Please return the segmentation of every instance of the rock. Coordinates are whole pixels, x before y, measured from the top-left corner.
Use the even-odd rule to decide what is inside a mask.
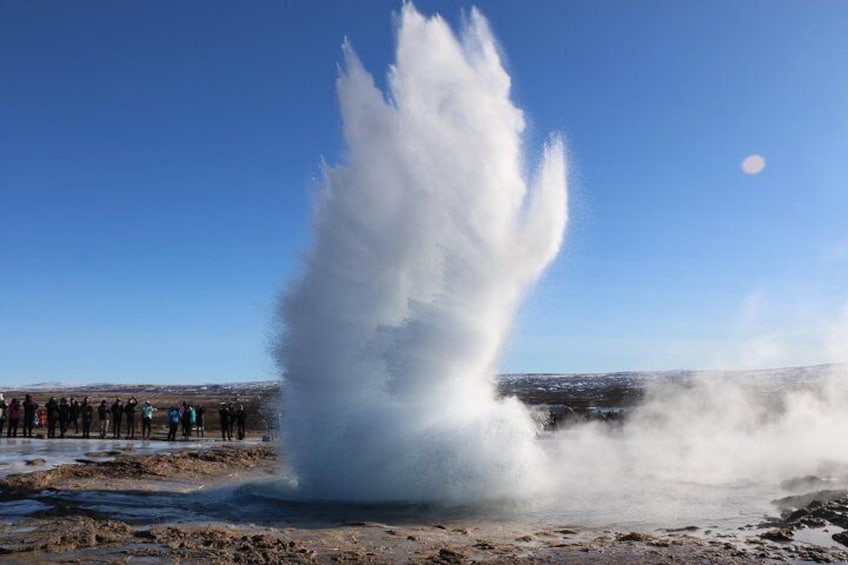
[[[35,458],[33,459],[27,460],[26,459],[25,464],[29,466],[38,466],[42,465],[46,463],[46,460],[42,458]]]
[[[669,541],[663,540],[654,540],[647,542],[647,544],[652,547],[656,547],[661,548],[670,547],[671,543]]]
[[[447,548],[443,548],[439,550],[439,558],[449,563],[460,563],[464,559],[464,555],[461,553]]]
[[[762,538],[770,541],[781,542],[789,542],[793,540],[792,532],[788,529],[781,528],[765,532],[759,535]]]
[[[122,452],[117,450],[110,450],[106,451],[101,451],[87,452],[84,454],[86,457],[97,458],[101,458],[114,457],[118,456],[122,454]]]
[[[641,533],[637,532],[631,532],[627,534],[620,535],[615,539],[618,541],[635,541],[644,543],[652,540],[652,537],[646,534]]]
[[[810,511],[806,508],[802,508],[790,513],[784,518],[784,523],[790,524],[798,522],[804,518],[810,515]]]
[[[693,532],[699,530],[698,526],[691,525],[683,527],[664,530],[669,533],[688,532]]]
[[[831,536],[833,540],[845,546],[848,546],[848,531],[845,531],[836,533]]]

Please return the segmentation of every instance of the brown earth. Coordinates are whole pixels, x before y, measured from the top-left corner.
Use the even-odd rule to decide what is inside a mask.
[[[814,547],[762,535],[764,531],[711,531],[695,527],[647,532],[620,532],[559,526],[531,529],[517,525],[468,522],[436,524],[387,524],[368,522],[316,525],[282,523],[271,525],[218,520],[182,522],[150,520],[140,524],[105,518],[81,505],[67,502],[0,526],[0,562],[14,564],[51,563],[450,563],[667,563],[671,562],[747,564],[807,561],[826,562],[848,562],[848,552],[841,549]],[[48,492],[65,493],[90,489],[119,492],[139,489],[158,493],[179,492],[181,488],[198,488],[269,475],[279,466],[276,454],[268,445],[227,446],[143,456],[118,454],[115,460],[63,466],[55,469],[8,477],[0,481],[0,502],[34,499]],[[825,515],[813,501],[802,501],[812,504],[811,514]],[[784,516],[782,526],[789,524]]]

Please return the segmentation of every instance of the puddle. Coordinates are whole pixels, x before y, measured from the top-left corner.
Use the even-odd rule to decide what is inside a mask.
[[[40,511],[47,510],[53,506],[36,500],[15,500],[17,501],[0,502],[0,516],[2,516],[2,523],[8,525],[13,524],[25,517]],[[27,528],[21,528],[15,531],[25,532]]]
[[[832,539],[833,534],[839,533],[845,531],[844,529],[836,526],[831,525],[826,527],[816,528],[805,528],[795,531],[793,536],[794,540],[801,543],[823,547],[846,549],[846,547]]]

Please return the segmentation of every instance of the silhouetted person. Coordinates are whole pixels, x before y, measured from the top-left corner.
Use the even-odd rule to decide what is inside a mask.
[[[246,412],[243,405],[240,404],[236,411],[235,418],[237,422],[237,434],[238,440],[242,440],[245,438],[246,416]]]
[[[64,438],[66,433],[69,421],[70,415],[70,406],[68,402],[67,398],[63,397],[60,401],[58,410],[59,416],[60,437]]]
[[[8,407],[6,403],[4,395],[0,392],[0,436],[2,436],[3,429],[8,417]]]
[[[23,404],[23,437],[32,437],[32,433],[35,417],[35,412],[39,405],[32,399],[30,394],[26,394]]]
[[[45,405],[46,413],[47,437],[50,438],[55,438],[56,425],[58,416],[58,403],[55,397],[51,397]]]
[[[219,414],[222,437],[222,441],[231,440],[232,436],[230,425],[230,415],[229,406],[225,403],[221,403],[219,410]]]
[[[9,422],[7,434],[7,437],[17,437],[17,431],[22,410],[19,402],[17,398],[12,398],[9,407]]]
[[[183,439],[188,440],[191,434],[192,422],[192,410],[190,406],[185,402],[183,402],[181,411],[182,431]]]
[[[94,412],[94,407],[89,402],[88,397],[85,397],[80,407],[80,411],[83,425],[83,438],[90,439],[90,435]]]
[[[98,417],[99,430],[99,434],[101,439],[105,439],[108,432],[109,418],[110,411],[106,400],[102,399],[97,409]]]
[[[117,396],[115,402],[111,406],[110,410],[112,419],[113,439],[120,439],[121,422],[123,413],[123,404]]]
[[[234,403],[230,402],[228,404],[229,419],[228,432],[228,437],[231,441],[234,434],[234,431],[236,423],[236,411]]]
[[[125,411],[127,418],[127,433],[126,435],[127,439],[134,439],[135,429],[135,413],[136,407],[138,403],[135,397],[130,397],[125,405]]]
[[[79,434],[79,428],[80,406],[79,402],[75,398],[71,397],[69,400],[69,424],[74,426],[74,434]]]
[[[200,437],[205,437],[205,425],[204,421],[205,409],[203,406],[198,406],[196,409],[197,435]],[[0,433],[2,433],[2,426],[0,426]]]

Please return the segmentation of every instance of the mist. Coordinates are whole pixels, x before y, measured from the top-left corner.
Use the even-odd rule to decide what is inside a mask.
[[[543,441],[553,475],[548,503],[568,509],[566,513],[584,523],[681,526],[708,521],[736,526],[759,522],[767,515],[775,513],[773,499],[810,490],[848,487],[848,439],[842,431],[848,418],[848,389],[844,367],[836,366],[830,374],[814,383],[792,378],[786,381],[759,380],[746,373],[707,373],[696,376],[691,383],[649,387],[645,398],[619,427],[590,422],[569,427]]]

